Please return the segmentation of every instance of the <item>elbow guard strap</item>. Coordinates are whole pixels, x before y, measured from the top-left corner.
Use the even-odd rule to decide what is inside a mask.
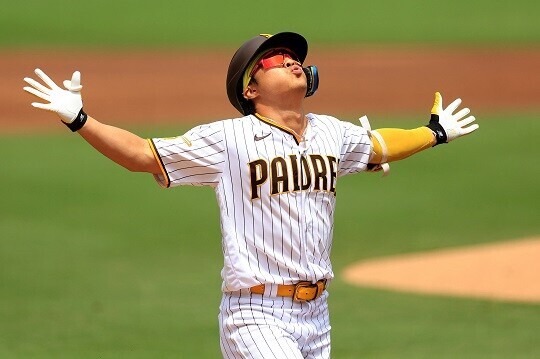
[[[381,157],[380,162],[385,164],[388,160],[388,149],[386,145],[386,143],[382,136],[376,131],[378,130],[373,130],[372,132],[371,130],[371,134],[376,140],[375,142],[374,140],[374,152],[376,153],[380,153]],[[378,150],[375,150],[376,146]]]
[[[385,141],[379,133],[375,131],[371,131],[371,126],[367,117],[368,116],[362,116],[359,120],[362,126],[367,132],[369,136],[372,140],[372,153],[370,157],[371,161],[377,154],[375,147],[377,144],[380,151],[378,152],[382,154],[380,161],[373,163],[368,163],[368,171],[373,172],[383,171],[383,177],[389,175],[390,169],[390,165],[386,162],[387,156],[387,149]],[[372,139],[376,138],[376,141]]]

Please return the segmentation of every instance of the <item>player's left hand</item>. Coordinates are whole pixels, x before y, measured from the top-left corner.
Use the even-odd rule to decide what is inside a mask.
[[[431,118],[429,124],[427,125],[434,133],[438,144],[449,142],[457,138],[471,133],[479,128],[479,124],[472,124],[475,120],[475,116],[470,116],[466,117],[470,112],[469,108],[463,108],[454,114],[454,111],[458,108],[461,103],[461,99],[458,98],[444,109],[443,110],[442,97],[440,93],[436,91],[434,104],[431,113]]]

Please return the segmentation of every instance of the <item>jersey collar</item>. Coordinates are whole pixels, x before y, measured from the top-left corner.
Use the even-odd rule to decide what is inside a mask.
[[[261,121],[269,125],[279,129],[291,135],[294,139],[297,145],[298,145],[303,141],[303,137],[290,128],[286,126],[279,124],[273,120],[257,113],[255,113],[254,116]],[[308,121],[308,125],[305,131],[304,136],[305,136],[308,131],[308,129],[310,126],[311,118],[307,115],[306,117]]]

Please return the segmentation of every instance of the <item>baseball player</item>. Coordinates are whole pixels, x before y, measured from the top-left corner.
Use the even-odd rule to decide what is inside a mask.
[[[210,186],[214,189],[219,206],[224,260],[222,275],[222,297],[219,314],[220,343],[223,358],[330,358],[330,325],[327,301],[329,284],[334,276],[330,260],[338,177],[364,171],[388,170],[387,163],[405,158],[415,153],[470,133],[478,128],[466,107],[456,112],[460,99],[443,109],[441,94],[436,93],[429,124],[412,130],[392,129],[371,130],[365,116],[362,127],[330,116],[310,113],[304,111],[304,98],[315,93],[320,82],[316,66],[303,67],[308,47],[306,39],[297,33],[285,32],[274,35],[259,35],[245,42],[232,57],[227,74],[226,87],[230,103],[241,113],[241,117],[200,125],[177,137],[144,139],[130,132],[101,123],[86,114],[83,108],[80,73],[76,72],[59,87],[41,70],[34,71],[43,84],[27,77],[25,90],[45,101],[31,104],[36,107],[57,113],[65,124],[107,157],[131,171],[152,173],[159,185],[167,188],[185,184]]]

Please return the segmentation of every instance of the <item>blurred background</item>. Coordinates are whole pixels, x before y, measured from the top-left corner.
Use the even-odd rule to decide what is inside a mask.
[[[538,145],[540,102],[540,2],[527,0],[509,2],[475,1],[318,1],[287,3],[232,1],[74,1],[60,0],[12,2],[0,2],[0,147],[2,154],[0,177],[0,358],[220,358],[217,321],[222,265],[218,212],[213,192],[207,188],[160,189],[147,174],[131,174],[103,158],[61,124],[55,116],[32,108],[22,80],[39,66],[59,84],[75,70],[82,71],[84,108],[99,120],[129,129],[144,137],[179,135],[198,123],[238,116],[225,96],[225,74],[232,54],[241,43],[257,34],[293,31],[303,34],[311,44],[307,62],[319,66],[322,87],[307,103],[309,111],[328,113],[353,122],[368,113],[373,127],[417,127],[427,122],[435,90],[441,91],[447,103],[459,96],[473,111],[481,128],[473,135],[393,165],[389,178],[365,174],[340,179],[332,258],[336,274],[330,297],[334,358],[539,358],[540,306],[532,304],[419,295],[352,287],[339,278],[343,268],[359,259],[539,236],[540,228]]]

